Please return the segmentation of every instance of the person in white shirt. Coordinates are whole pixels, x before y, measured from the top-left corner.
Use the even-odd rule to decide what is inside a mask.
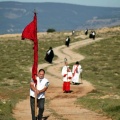
[[[74,84],[78,84],[82,83],[80,75],[82,72],[82,68],[78,61],[74,64],[76,65],[73,65],[72,72],[73,75],[72,80],[73,85]]]
[[[37,82],[36,87],[34,82],[35,81],[31,80],[30,85],[30,104],[31,108],[32,120],[36,120],[35,111],[35,93],[37,96],[37,106],[39,109],[37,118],[39,119],[37,120],[42,120],[43,113],[44,111],[45,97],[45,91],[48,89],[49,83],[48,79],[44,78],[45,72],[45,70],[44,69],[40,69],[36,77]]]

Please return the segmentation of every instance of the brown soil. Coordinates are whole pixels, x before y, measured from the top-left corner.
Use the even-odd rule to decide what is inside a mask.
[[[92,84],[85,80],[82,80],[82,84],[78,85],[71,85],[71,93],[63,93],[62,88],[62,83],[61,69],[64,64],[64,60],[65,56],[68,60],[68,63],[72,63],[84,59],[84,56],[81,55],[72,51],[73,48],[77,48],[91,43],[94,42],[101,40],[102,39],[90,40],[92,39],[89,39],[85,40],[73,43],[70,44],[70,47],[63,46],[57,47],[53,49],[56,55],[59,55],[57,60],[53,61],[53,64],[51,65],[47,63],[41,64],[37,67],[39,68],[43,68],[47,67],[46,73],[45,77],[50,81],[50,85],[49,88],[46,93],[46,97],[47,103],[46,101],[44,115],[45,119],[43,120],[111,120],[111,119],[107,117],[84,108],[80,105],[75,104],[77,98],[85,95],[91,91],[95,89],[92,85]],[[15,120],[31,120],[31,114],[30,109],[29,96],[28,99],[25,100],[18,103],[13,111],[14,112],[13,116],[17,119]]]

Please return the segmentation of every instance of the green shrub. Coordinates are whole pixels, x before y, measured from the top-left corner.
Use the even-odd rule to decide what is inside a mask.
[[[55,32],[56,30],[52,28],[51,28],[46,31],[48,32]]]

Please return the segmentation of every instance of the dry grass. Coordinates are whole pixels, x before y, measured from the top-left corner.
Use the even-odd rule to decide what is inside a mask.
[[[32,52],[33,54],[32,46],[33,48],[33,43],[30,41],[29,40],[21,41],[21,34],[6,34],[4,35],[0,35],[0,57],[1,55],[0,64],[0,72],[1,70],[0,79],[0,119],[3,120],[13,120],[12,115],[12,108],[14,107],[15,103],[22,99],[26,99],[25,98],[28,94],[29,93],[24,91],[29,91],[29,81],[31,76],[29,72],[28,67],[31,66],[31,65],[33,61],[32,59],[33,55]],[[66,37],[69,36],[71,37],[71,42],[74,42],[79,40],[83,40],[89,37],[84,35],[84,31],[76,31],[74,36],[72,36],[71,32],[67,31],[64,32],[63,32],[45,33],[47,32],[42,33],[38,33],[39,49],[39,63],[43,63],[44,61],[44,56],[47,49],[51,46],[54,48],[54,47],[59,46],[64,44],[65,40]],[[119,37],[120,27],[116,27],[114,28],[104,28],[96,30],[97,36],[104,37],[109,37],[118,35]],[[96,44],[94,45],[95,49],[100,47],[100,45]],[[95,50],[96,51],[94,55],[95,56],[97,56],[98,52]],[[84,49],[88,49],[88,46],[87,48]]]

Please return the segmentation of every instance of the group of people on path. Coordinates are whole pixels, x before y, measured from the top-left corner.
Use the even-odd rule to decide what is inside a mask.
[[[67,61],[63,62],[66,64],[62,67],[62,72],[61,72],[63,79],[63,92],[67,93],[71,92],[70,88],[70,84],[77,85],[81,84],[82,82],[82,73],[81,75],[82,71],[82,68],[78,61],[76,61],[76,62],[73,66],[71,71],[70,67],[68,66],[68,62]]]
[[[49,47],[49,48],[46,52],[44,59],[46,61],[51,64],[52,64],[52,63],[54,56],[54,52],[52,48],[53,47]],[[68,47],[69,47],[70,41],[70,37],[68,36],[65,41],[65,45]]]
[[[42,120],[43,116],[44,109],[45,103],[45,93],[49,86],[49,80],[44,77],[45,73],[45,70],[44,69],[40,69],[38,72],[38,74],[36,76],[36,84],[33,79],[31,79],[30,84],[30,104],[31,110],[32,120]],[[65,64],[62,69],[63,83],[63,92],[67,92],[66,93],[70,92],[70,83],[72,82],[74,84],[78,84],[82,83],[81,79],[79,78],[80,74],[82,71],[81,65],[80,65],[78,61],[73,65],[72,72],[69,66],[68,65],[67,59],[65,59]],[[36,117],[35,111],[36,106],[38,109],[38,113]],[[37,106],[34,105],[36,105],[35,103],[35,99],[38,99],[37,100]],[[34,97],[36,96],[36,98]]]
[[[37,74],[36,77],[36,84],[33,79],[31,79],[30,86],[30,102],[31,110],[32,120],[42,120],[44,110],[45,100],[45,93],[49,86],[49,80],[44,77],[45,73],[45,70],[44,69],[40,69]],[[65,57],[64,61],[65,65],[62,68],[62,74],[61,72],[63,79],[63,87],[62,85],[63,92],[67,93],[71,92],[70,88],[70,84],[72,84],[76,85],[82,83],[81,78],[80,76],[82,72],[82,68],[78,61],[76,61],[76,62],[73,66],[72,71],[68,65],[67,59]],[[35,112],[35,96],[38,98],[36,98],[37,100],[37,106],[36,106],[38,109],[38,114],[36,117]],[[50,47],[46,54],[49,54],[45,56],[49,57],[47,56],[51,54],[50,53],[52,50],[53,52],[52,47]],[[49,61],[47,62],[51,63],[53,62],[49,59],[48,59]],[[54,52],[51,53],[54,54]]]
[[[96,32],[95,31],[91,31],[89,35],[89,38],[93,38],[91,39],[95,40],[96,34]],[[87,28],[85,31],[85,35],[88,35],[89,32]]]
[[[91,34],[90,32],[89,38],[92,38],[94,41],[95,39],[96,34],[95,31],[91,31]]]
[[[32,120],[42,120],[43,116],[45,101],[45,93],[49,86],[49,80],[44,77],[45,73],[45,70],[44,69],[40,69],[37,74],[36,77],[36,84],[33,79],[31,79],[30,84],[30,102],[31,110]],[[78,61],[73,66],[72,71],[68,65],[67,59],[65,59],[65,64],[62,69],[63,85],[62,89],[63,89],[64,92],[70,92],[70,86],[71,82],[73,84],[78,84],[82,83],[80,77],[79,79],[80,74],[82,71],[81,65],[80,65]],[[54,56],[54,52],[52,48],[53,47],[49,47],[49,48],[46,52],[46,54],[44,58],[48,63],[52,64],[52,63]],[[66,46],[69,47],[70,41],[70,37],[68,36],[65,43]],[[38,113],[36,117],[35,113],[35,107],[39,108],[38,109]],[[34,99],[37,99],[37,107],[35,103],[36,100]]]

